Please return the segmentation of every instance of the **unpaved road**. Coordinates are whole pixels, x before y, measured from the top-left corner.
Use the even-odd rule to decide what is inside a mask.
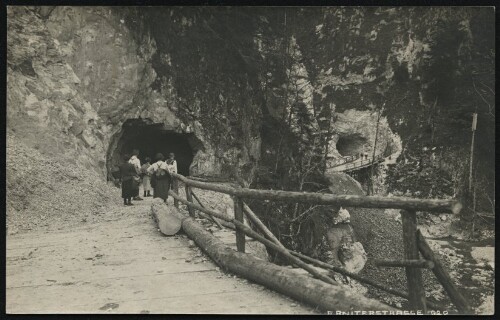
[[[223,272],[194,246],[184,234],[166,238],[156,228],[150,214],[151,197],[143,201],[135,201],[136,206],[116,208],[123,214],[95,224],[88,224],[62,231],[37,231],[7,236],[6,301],[6,313],[228,313],[279,314],[303,314],[316,313],[313,309],[258,285]]]

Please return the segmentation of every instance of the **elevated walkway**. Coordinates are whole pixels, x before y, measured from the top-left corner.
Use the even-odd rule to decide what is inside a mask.
[[[339,172],[348,172],[362,169],[385,161],[386,157],[380,155],[375,156],[375,158],[371,157],[366,157],[357,155],[359,156],[351,156],[341,159],[328,168],[332,170]]]

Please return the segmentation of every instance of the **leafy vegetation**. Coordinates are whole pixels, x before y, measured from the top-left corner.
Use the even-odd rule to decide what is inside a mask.
[[[330,141],[335,132],[335,113],[354,108],[359,110],[382,109],[391,127],[403,140],[403,151],[399,161],[387,171],[387,190],[393,193],[422,197],[442,198],[457,196],[470,203],[471,193],[466,189],[472,113],[478,112],[474,169],[479,202],[489,207],[493,198],[494,148],[494,14],[492,8],[438,7],[336,7],[282,8],[191,7],[165,8],[154,7],[144,14],[143,23],[156,41],[157,52],[153,60],[153,66],[158,75],[155,87],[166,94],[170,94],[169,88],[175,88],[178,115],[182,120],[203,119],[203,126],[214,145],[234,147],[240,149],[250,148],[250,139],[261,138],[261,159],[245,159],[258,173],[244,178],[255,187],[274,189],[325,192],[328,186],[323,177]],[[257,210],[279,237],[292,248],[319,248],[330,213],[321,209],[298,205],[265,205]]]

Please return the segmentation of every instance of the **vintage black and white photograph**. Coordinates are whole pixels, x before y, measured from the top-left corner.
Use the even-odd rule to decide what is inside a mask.
[[[238,6],[22,6],[10,1],[6,8],[6,314],[202,314],[367,315],[494,315],[495,289],[495,6]]]

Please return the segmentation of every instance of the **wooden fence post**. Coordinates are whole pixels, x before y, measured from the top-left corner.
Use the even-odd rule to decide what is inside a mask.
[[[191,190],[190,186],[186,184],[185,187],[186,198],[189,202],[193,203],[192,194],[191,195]],[[187,207],[188,211],[190,216],[194,218],[195,216],[195,210],[192,208],[188,206]]]
[[[420,260],[417,243],[417,227],[416,212],[414,211],[401,210],[403,235],[404,251],[404,260]],[[405,267],[408,286],[410,308],[416,310],[420,310],[427,314],[425,293],[423,285],[421,269],[412,267]]]
[[[234,205],[234,219],[239,222],[244,223],[243,212],[243,202],[240,197],[235,196],[233,197]],[[245,234],[236,224],[236,246],[238,251],[241,252],[245,252]]]
[[[178,185],[178,179],[174,177],[173,178],[172,182],[173,184],[173,190],[177,195],[179,194]],[[178,200],[174,198],[174,206],[177,208],[179,208],[179,204]]]

